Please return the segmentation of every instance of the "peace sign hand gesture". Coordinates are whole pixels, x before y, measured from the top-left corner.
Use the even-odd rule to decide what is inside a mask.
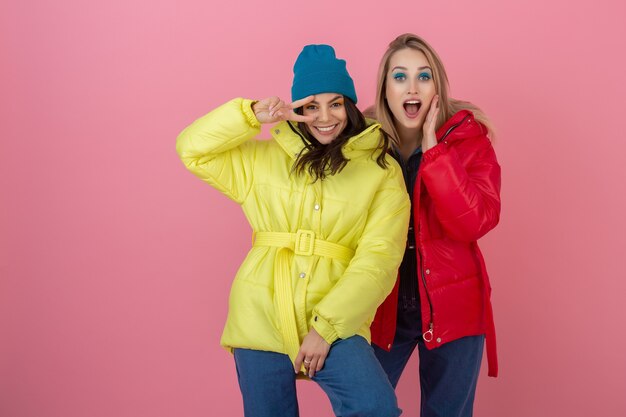
[[[286,103],[278,97],[270,97],[259,101],[254,104],[252,108],[258,121],[261,123],[273,123],[285,120],[288,120],[298,122],[311,122],[317,119],[313,116],[307,116],[299,115],[294,112],[294,109],[305,105],[314,100],[314,96],[312,95],[290,103]]]

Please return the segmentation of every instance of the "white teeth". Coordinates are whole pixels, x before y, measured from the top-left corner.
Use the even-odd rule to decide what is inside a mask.
[[[322,132],[326,132],[330,131],[334,129],[336,125],[332,125],[334,126],[325,127],[321,127],[317,126],[316,128]]]
[[[417,100],[409,100],[411,101],[407,101],[404,103],[409,104],[418,104],[421,102]]]

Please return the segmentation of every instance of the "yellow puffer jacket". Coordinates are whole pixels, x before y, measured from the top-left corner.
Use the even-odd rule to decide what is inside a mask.
[[[291,173],[292,165],[304,144],[292,125],[283,121],[272,128],[273,140],[251,140],[260,133],[260,125],[251,108],[252,101],[238,98],[226,103],[188,126],[177,138],[177,150],[186,167],[196,175],[241,205],[255,235],[255,242],[236,275],[231,291],[228,316],[221,342],[225,348],[244,348],[285,353],[294,361],[302,340],[312,326],[329,343],[358,334],[370,340],[369,326],[377,308],[392,290],[405,247],[410,207],[400,168],[392,158],[388,158],[389,167],[383,170],[372,155],[379,141],[379,124],[372,124],[347,142],[342,151],[350,161],[340,173],[313,183],[310,176]]]

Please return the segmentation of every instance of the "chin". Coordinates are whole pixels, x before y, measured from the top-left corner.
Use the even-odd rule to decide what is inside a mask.
[[[320,138],[316,137],[317,141],[323,145],[327,145],[333,142],[336,138],[337,137],[333,137],[329,138],[328,137]]]
[[[412,120],[408,120],[405,118],[401,119],[396,119],[399,125],[400,125],[404,128],[409,129],[417,129],[421,127],[422,125],[421,121]]]
[[[404,115],[403,116],[400,120],[401,124],[406,128],[413,129],[421,128],[423,125],[424,120],[422,116],[423,115],[420,115],[416,118],[409,118]]]

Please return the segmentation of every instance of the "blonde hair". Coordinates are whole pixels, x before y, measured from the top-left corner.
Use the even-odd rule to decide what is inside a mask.
[[[436,126],[437,129],[456,113],[461,110],[470,110],[474,115],[475,119],[486,127],[489,135],[493,138],[494,132],[493,126],[482,110],[473,104],[468,102],[459,100],[449,97],[448,91],[449,85],[447,75],[442,62],[435,50],[424,40],[416,35],[408,33],[399,36],[390,43],[379,64],[375,109],[376,119],[380,122],[384,130],[391,136],[391,140],[398,146],[399,136],[394,124],[394,117],[388,105],[385,95],[387,76],[391,56],[397,51],[408,48],[422,52],[430,64],[436,91],[439,96],[439,104],[440,110]],[[366,116],[370,114],[372,109],[367,109]]]

